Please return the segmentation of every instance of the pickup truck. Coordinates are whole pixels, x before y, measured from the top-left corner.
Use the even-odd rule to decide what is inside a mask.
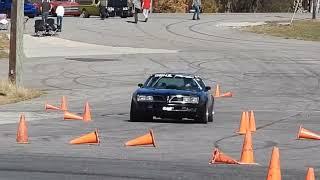
[[[24,15],[29,17],[30,18],[35,18],[33,17],[37,16],[37,10],[35,6],[29,1],[31,0],[24,0]],[[0,14],[7,14],[8,17],[10,17],[11,13],[12,0],[0,0]]]
[[[129,16],[132,17],[132,11],[130,6],[129,8],[129,4],[127,0],[108,0],[108,4],[106,8],[107,17],[110,17],[119,16],[123,18],[125,18]],[[80,17],[87,18],[88,18],[91,16],[100,16],[99,3],[100,5],[99,0],[80,0],[76,1],[81,5],[79,5],[79,9],[81,13]]]
[[[89,18],[91,16],[100,16],[99,4],[99,0],[81,0],[83,1],[79,1],[79,5],[80,4],[78,8],[79,8],[80,12],[81,12],[80,17],[85,18]]]
[[[120,16],[122,18],[131,17],[133,16],[132,12],[132,8],[130,6],[130,2],[129,4],[128,0],[108,0],[107,13],[109,17]]]

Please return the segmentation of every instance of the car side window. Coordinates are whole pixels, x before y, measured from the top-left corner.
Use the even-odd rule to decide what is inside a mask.
[[[205,86],[206,86],[202,80],[203,79],[197,78],[196,79],[196,80],[203,90],[204,88],[205,90]]]

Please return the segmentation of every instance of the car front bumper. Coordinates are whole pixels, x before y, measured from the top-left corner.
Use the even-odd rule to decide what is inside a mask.
[[[136,109],[141,113],[146,113],[157,117],[164,118],[187,118],[194,119],[201,116],[204,112],[206,107],[204,106],[206,105],[196,104],[169,104],[165,103],[147,102],[136,102]]]

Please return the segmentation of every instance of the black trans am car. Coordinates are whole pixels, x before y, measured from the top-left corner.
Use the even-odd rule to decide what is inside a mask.
[[[130,115],[130,121],[152,121],[154,116],[157,118],[181,119],[183,118],[192,119],[199,123],[213,122],[214,110],[214,98],[210,92],[210,87],[205,85],[203,81],[200,77],[189,74],[175,73],[156,73],[149,77],[144,84],[139,84],[139,88],[133,93],[132,97]]]

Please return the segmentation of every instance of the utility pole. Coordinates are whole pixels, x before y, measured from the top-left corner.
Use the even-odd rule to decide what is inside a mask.
[[[312,19],[316,19],[317,7],[317,0],[313,0],[312,3],[313,7],[312,5]]]
[[[9,72],[8,77],[10,82],[15,85],[19,85],[21,83],[21,79],[22,61],[24,57],[23,46],[24,23],[24,0],[12,0],[11,15],[11,20],[10,39],[10,43],[9,64]]]

